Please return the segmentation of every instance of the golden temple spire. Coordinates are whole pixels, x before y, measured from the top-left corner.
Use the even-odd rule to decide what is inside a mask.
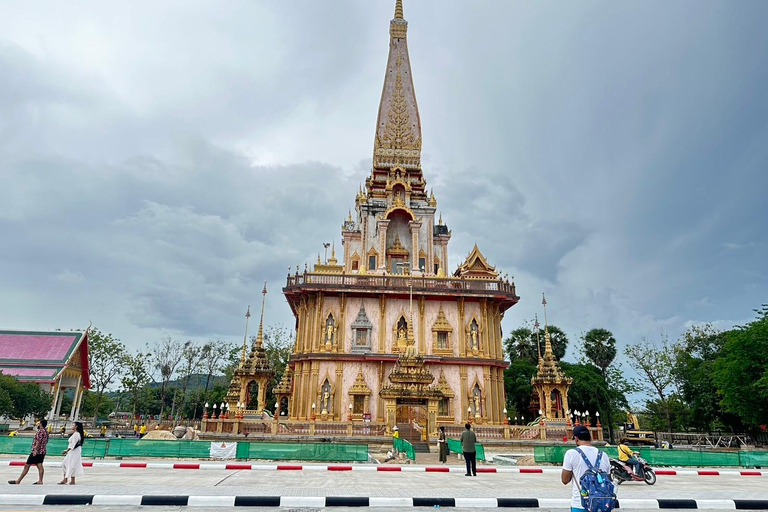
[[[396,0],[394,19],[390,20],[390,45],[383,89],[378,114],[374,144],[373,167],[377,169],[389,169],[399,167],[408,170],[420,171],[421,167],[420,158],[422,141],[420,119],[414,89],[406,38],[408,24],[403,15],[402,0]]]
[[[263,348],[263,323],[265,303],[265,298],[267,293],[266,282],[265,281],[262,293],[263,296],[262,301],[261,314],[259,328],[255,344],[259,348]]]
[[[244,365],[245,361],[247,345],[248,323],[250,316],[251,318],[250,309],[250,304],[245,315],[246,319],[246,324],[245,331],[244,340],[241,358],[241,362],[240,366],[242,367]]]
[[[548,328],[546,309],[547,302],[545,298],[544,293],[542,293],[542,304],[544,309],[545,321],[545,350],[544,359],[548,360],[553,358],[553,354],[550,334]]]

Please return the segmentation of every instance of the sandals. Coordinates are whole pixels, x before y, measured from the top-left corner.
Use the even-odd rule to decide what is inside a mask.
[[[17,484],[16,480],[10,480],[9,479],[8,484],[15,485]]]

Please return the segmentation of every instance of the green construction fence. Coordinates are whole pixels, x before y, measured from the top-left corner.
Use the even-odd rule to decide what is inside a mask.
[[[393,438],[393,445],[394,449],[406,454],[407,457],[412,460],[415,460],[415,453],[414,448],[412,444],[406,440],[398,438]]]
[[[94,439],[88,438],[82,448],[82,456],[88,458],[120,457],[147,458],[183,458],[206,459],[210,458],[210,442],[183,440],[174,441],[127,438]],[[333,443],[281,443],[237,442],[236,458],[241,459],[291,460],[339,462],[368,461],[368,445]],[[0,454],[27,455],[31,452],[32,437],[7,437],[0,437]],[[47,454],[57,455],[67,448],[67,439],[59,438],[50,438],[47,447]],[[413,457],[413,447],[408,443],[409,447],[401,450]]]
[[[4,436],[0,438],[0,453],[4,454],[27,455],[31,453],[32,437]],[[82,456],[92,458],[102,458],[106,455],[107,445],[106,440],[96,439],[87,439],[82,447]],[[45,451],[50,455],[58,455],[68,447],[68,440],[61,438],[50,438]]]
[[[461,441],[457,439],[453,439],[447,438],[447,444],[448,448],[451,453],[456,453],[461,454],[462,450]],[[476,456],[477,460],[485,461],[485,455],[484,448],[482,444],[476,443]]]
[[[761,467],[768,466],[768,451],[720,451],[668,449],[659,449],[647,447],[640,447],[638,451],[645,460],[652,466],[683,466],[706,467]],[[534,446],[534,458],[537,463],[545,463],[562,464],[566,450],[573,449],[573,446]],[[617,447],[598,447],[612,458],[618,458]]]

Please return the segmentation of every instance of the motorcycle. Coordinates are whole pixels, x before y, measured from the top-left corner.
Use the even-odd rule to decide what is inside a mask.
[[[649,485],[655,485],[657,477],[654,471],[645,460],[636,453],[634,458],[641,463],[641,474],[634,474],[632,466],[611,457],[610,462],[611,467],[610,472],[610,477],[614,484],[619,485],[624,482],[629,481],[637,481],[644,482]]]

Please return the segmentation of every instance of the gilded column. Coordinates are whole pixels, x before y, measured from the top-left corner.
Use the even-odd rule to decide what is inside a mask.
[[[426,354],[426,343],[425,320],[425,299],[423,295],[419,299],[419,354],[424,355]]]
[[[466,412],[469,405],[468,401],[467,376],[467,365],[461,365],[459,369],[460,369],[460,379],[461,383],[460,398],[460,414],[459,421],[461,422],[466,419]]]
[[[383,293],[380,297],[380,318],[378,330],[379,340],[379,353],[386,353],[386,337],[387,327],[385,323],[386,321],[386,297]]]
[[[410,223],[411,237],[412,235],[411,246],[411,258],[412,274],[420,270],[418,265],[419,255],[419,231],[421,227],[421,222],[411,221]]]
[[[377,402],[377,421],[381,423],[385,421],[385,410],[384,399],[380,397],[378,392],[376,392]],[[384,370],[385,370],[383,362],[379,362],[378,375],[378,379],[377,388],[379,392],[385,385],[384,383],[385,375]]]
[[[342,293],[339,298],[340,306],[340,317],[337,334],[335,339],[336,345],[336,351],[341,352],[345,352],[345,341],[347,330],[345,319],[346,300],[347,298],[346,294]]]
[[[387,220],[377,220],[378,229],[379,245],[378,265],[377,266],[379,270],[384,270],[386,267],[386,246],[387,232],[389,221]]]
[[[335,370],[336,378],[335,387],[336,391],[334,399],[335,405],[335,412],[334,416],[338,415],[337,420],[345,420],[347,411],[342,410],[343,396],[346,392],[343,388],[344,384],[343,373],[343,361],[337,361]]]
[[[313,352],[317,352],[320,351],[320,346],[322,345],[324,325],[323,324],[322,314],[324,299],[322,292],[318,292],[315,310],[315,323],[313,331],[313,336],[314,340],[313,347]]]
[[[427,227],[428,231],[427,238],[428,247],[427,254],[428,252],[427,271],[428,275],[435,275],[434,264],[434,239],[433,235],[434,231],[434,218],[430,217]]]
[[[317,396],[319,384],[318,381],[319,365],[317,361],[312,361],[310,364],[310,379],[309,386],[308,395],[311,401],[310,404],[310,411],[311,409],[311,403],[315,403],[318,407],[317,400]],[[317,409],[317,414],[321,413]]]
[[[459,344],[459,357],[466,357],[466,336],[465,332],[466,326],[464,302],[464,298],[460,296],[458,300],[459,320],[458,336]]]
[[[490,369],[486,367],[483,371],[485,407],[484,413],[486,422],[490,422],[492,420],[493,402],[492,398],[493,396],[491,382]]]

